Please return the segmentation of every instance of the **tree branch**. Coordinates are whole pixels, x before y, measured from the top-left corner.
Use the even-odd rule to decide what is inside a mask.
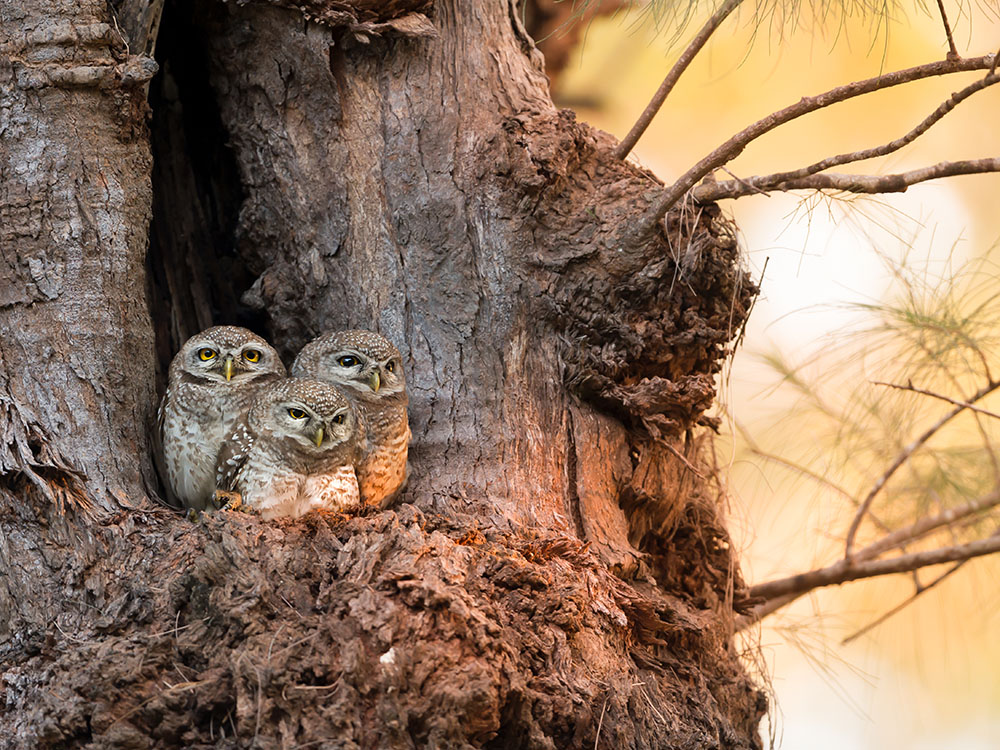
[[[841,645],[846,645],[884,622],[905,608],[921,595],[932,589],[958,570],[968,562],[968,559],[959,561],[928,584],[918,586],[912,595],[877,618],[841,641]]]
[[[959,59],[959,54],[956,48],[950,26],[943,3],[943,0],[937,0],[937,4],[939,10],[949,46],[948,59]]]
[[[681,76],[711,36],[721,24],[743,0],[728,0],[720,6],[692,40],[669,71],[647,106],[615,151],[615,156],[620,159],[624,159],[634,147],[662,106],[665,100]]]
[[[983,159],[953,162],[945,162],[904,173],[885,175],[863,175],[834,173],[814,175],[786,182],[764,189],[764,192],[799,190],[833,190],[863,194],[880,194],[906,191],[912,184],[952,176],[996,172],[1000,171],[1000,158]],[[741,186],[731,194],[718,195],[714,185],[708,183],[701,192],[697,186],[692,192],[693,197],[700,202],[747,195],[750,191]],[[762,191],[754,190],[756,194]],[[703,195],[714,196],[708,198]]]
[[[858,551],[854,556],[855,560],[865,560],[872,559],[886,552],[916,540],[935,530],[952,524],[964,518],[995,507],[1000,503],[1000,489],[957,507],[947,509],[936,515],[923,518],[906,527],[896,530]]]
[[[854,556],[855,563],[871,560],[892,549],[901,548],[937,529],[951,524],[980,512],[996,507],[1000,502],[1000,488],[982,497],[960,506],[946,510],[934,516],[921,519],[908,526],[891,533],[860,550]],[[805,590],[773,596],[755,606],[750,614],[737,619],[736,629],[740,630],[758,621],[793,602],[809,590]]]
[[[840,165],[883,156],[896,151],[917,139],[956,107],[960,103],[983,89],[1000,82],[1000,75],[990,74],[952,95],[918,125],[901,137],[876,147],[830,157],[799,169],[768,175],[716,182],[708,182],[695,186],[692,191],[693,198],[701,203],[773,191],[794,189],[788,184]]]
[[[954,399],[942,394],[927,390],[915,387],[910,383],[903,385],[880,381],[873,381],[873,385],[880,385],[891,388],[901,390],[908,391],[928,396],[945,401],[954,405],[959,406],[990,417],[1000,419],[1000,414],[974,405],[970,403]]]
[[[858,508],[847,534],[845,549],[845,557],[852,557],[854,540],[861,522],[868,511],[874,499],[892,476],[909,458],[918,449],[949,421],[967,408],[964,404],[956,407],[941,418],[910,444],[900,453],[890,466],[875,483],[869,493]],[[1000,387],[1000,381],[991,381],[963,403],[973,403]]]
[[[861,579],[911,571],[932,565],[971,559],[977,557],[1000,552],[1000,536],[993,536],[964,544],[901,555],[890,559],[863,561],[844,559],[828,567],[753,586],[749,590],[749,595],[766,599],[804,593],[816,588],[840,584]]]
[[[779,126],[817,110],[866,94],[925,78],[967,71],[989,69],[995,59],[993,54],[974,58],[939,61],[892,72],[872,78],[843,85],[812,97],[807,97],[754,123],[733,136],[693,166],[662,194],[637,223],[633,231],[637,238],[643,238],[650,234],[670,208],[682,198],[693,185],[720,166],[730,161],[741,153],[749,143]]]

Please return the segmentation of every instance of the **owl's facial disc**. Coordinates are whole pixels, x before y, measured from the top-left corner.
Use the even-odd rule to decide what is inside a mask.
[[[206,340],[193,342],[188,357],[188,371],[203,379],[218,381],[222,380],[226,368],[227,358],[225,354],[215,343]]]
[[[381,363],[354,349],[344,349],[333,353],[325,359],[324,378],[347,387],[361,397],[369,399],[401,392],[405,386],[403,381],[401,364],[395,356]]]
[[[257,345],[250,344],[240,347],[220,347],[214,344],[206,343],[193,349],[191,361],[194,373],[204,378],[218,382],[237,383],[247,382],[263,374],[273,371],[272,354]]]
[[[299,401],[283,401],[275,405],[273,413],[275,421],[279,427],[279,431],[303,446],[313,446],[320,447],[323,441],[324,427],[323,420],[307,405]]]

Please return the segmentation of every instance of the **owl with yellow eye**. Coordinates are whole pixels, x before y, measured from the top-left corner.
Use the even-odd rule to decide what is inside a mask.
[[[277,352],[261,337],[244,328],[232,326],[215,326],[191,337],[174,357],[169,368],[167,388],[158,411],[157,458],[170,500],[191,509],[202,510],[207,508],[215,490],[216,464],[221,446],[263,387],[285,377],[287,372]]]
[[[225,440],[218,456],[216,481],[219,489],[227,493],[238,492],[244,507],[260,514],[265,520],[280,517],[296,518],[312,510],[340,511],[358,506],[359,490],[354,467],[362,437],[356,408],[337,387],[314,380],[290,378],[275,383],[262,390],[246,414],[238,420],[230,436]]]

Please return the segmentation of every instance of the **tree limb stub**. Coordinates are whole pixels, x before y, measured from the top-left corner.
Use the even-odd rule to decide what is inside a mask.
[[[636,225],[633,233],[639,238],[648,236],[663,217],[697,182],[740,154],[749,143],[783,124],[828,106],[876,91],[931,77],[975,70],[989,70],[994,61],[994,54],[957,60],[944,60],[917,66],[846,84],[811,97],[804,97],[798,102],[757,121],[733,136],[694,165],[659,197]]]

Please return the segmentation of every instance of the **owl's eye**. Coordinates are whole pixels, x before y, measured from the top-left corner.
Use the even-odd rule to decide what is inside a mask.
[[[292,418],[297,420],[304,419],[306,415],[305,411],[295,408],[289,408],[288,413]]]
[[[350,355],[345,355],[340,357],[337,361],[340,366],[344,367],[352,367],[358,364],[358,358]]]
[[[199,350],[198,354],[201,361],[209,361],[217,357],[217,353],[215,350],[206,347]]]
[[[395,368],[395,362],[393,361],[389,361],[385,366],[386,371],[391,373],[394,372]]]
[[[243,358],[247,361],[251,363],[257,363],[261,358],[261,351],[254,349],[248,349],[243,352]]]
[[[333,422],[339,424],[343,424],[345,420],[345,414],[341,413],[334,416],[332,419]]]

